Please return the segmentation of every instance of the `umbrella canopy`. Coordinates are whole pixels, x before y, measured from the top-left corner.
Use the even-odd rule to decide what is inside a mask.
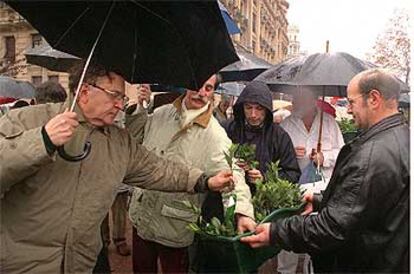
[[[237,34],[241,32],[239,28],[230,15],[228,11],[224,5],[219,1],[218,0],[218,4],[224,21],[228,32],[231,35]]]
[[[120,74],[128,81],[132,83],[160,83],[197,89],[213,74],[225,66],[238,60],[237,56],[221,15],[217,2],[213,1],[142,1],[136,0],[122,1],[15,1],[5,1],[14,9],[24,17],[40,32],[53,48],[84,58],[88,56],[105,19],[109,12],[108,20],[93,56],[93,60]]]
[[[271,90],[277,92],[290,93],[295,92],[297,86],[306,87],[319,95],[346,97],[346,89],[349,82],[355,75],[364,70],[376,67],[374,64],[357,58],[347,53],[338,52],[340,53],[318,53],[307,56],[303,56],[287,60],[271,68],[258,76],[255,80],[265,81]],[[408,87],[401,81],[402,91],[408,91]]]
[[[67,72],[75,65],[79,63],[81,59],[73,55],[54,49],[48,44],[46,44],[32,48],[33,47],[28,48],[25,53],[26,59],[29,64],[37,65],[48,69],[54,71],[63,72]],[[240,30],[229,14],[227,10],[219,0],[218,2],[222,17],[225,23],[227,30],[230,35],[240,33]]]
[[[81,62],[81,59],[73,55],[62,52],[54,49],[50,45],[47,44],[27,49],[25,53],[26,59],[28,63],[35,65],[41,66],[53,71],[67,72],[76,64]]]
[[[233,96],[239,97],[241,92],[245,88],[246,84],[239,82],[228,82],[224,83],[221,83],[216,91],[216,93],[221,94],[225,94]]]
[[[32,84],[26,81],[23,81],[17,80],[13,78],[2,76],[0,76],[0,97],[4,97],[17,99],[24,98],[34,98],[35,96],[35,89]]]
[[[242,81],[250,81],[252,80],[261,73],[270,68],[272,65],[266,61],[250,53],[244,49],[240,47],[236,47],[238,56],[240,60],[229,65],[222,69],[220,73],[223,79],[222,80],[223,82]]]
[[[408,94],[401,94],[399,101],[399,106],[403,108],[410,108],[410,93],[406,93]]]

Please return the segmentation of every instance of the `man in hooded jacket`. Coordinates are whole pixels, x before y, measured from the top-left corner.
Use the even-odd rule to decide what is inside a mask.
[[[242,144],[254,144],[256,147],[256,159],[259,163],[258,170],[251,169],[246,172],[249,183],[257,179],[263,178],[270,163],[279,161],[279,176],[294,183],[298,182],[301,172],[297,162],[295,151],[290,136],[278,125],[273,123],[272,106],[272,98],[271,93],[268,87],[265,83],[258,81],[253,81],[244,88],[233,108],[234,119],[226,124],[224,126],[228,135],[233,143]],[[250,184],[253,194],[254,192],[254,185]]]

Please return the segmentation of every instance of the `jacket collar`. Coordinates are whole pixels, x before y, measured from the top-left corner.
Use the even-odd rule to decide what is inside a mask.
[[[74,111],[77,114],[78,120],[79,123],[84,125],[88,127],[88,128],[95,129],[107,136],[109,135],[110,131],[109,126],[97,127],[89,123],[85,117],[82,111],[79,107],[78,104],[75,104]],[[70,108],[71,106],[71,102],[68,100],[66,100],[63,105],[63,111]]]
[[[213,105],[211,102],[207,110],[198,116],[194,119],[193,123],[197,124],[202,127],[206,129],[211,118],[213,111]],[[173,102],[173,106],[176,108],[177,112],[181,114],[182,112],[182,103],[185,96],[185,94],[184,94],[179,97]]]
[[[356,143],[361,143],[365,142],[369,139],[378,134],[384,131],[397,126],[405,124],[404,116],[398,113],[385,118],[380,121],[379,122],[368,129],[362,132],[351,144]]]

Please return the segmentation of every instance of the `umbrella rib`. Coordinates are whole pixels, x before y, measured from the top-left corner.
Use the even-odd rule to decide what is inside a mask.
[[[76,19],[62,35],[58,40],[53,47],[57,47],[62,40],[74,26],[86,13],[86,12],[90,10],[90,7],[87,7]]]
[[[133,82],[133,80],[135,73],[136,66],[137,54],[138,38],[137,27],[135,27],[134,30],[134,49],[133,60],[133,64],[131,76],[130,82]],[[135,11],[135,19],[137,19],[138,14],[136,9]]]
[[[166,23],[170,25],[170,27],[174,29],[177,34],[181,36],[180,33],[172,23],[168,20],[164,18],[160,15],[150,9],[139,3],[133,0],[129,0],[132,2],[136,5],[139,6],[148,12],[152,14],[162,20]],[[187,53],[186,56],[185,61],[186,59],[187,63],[191,69],[191,73],[192,79],[196,84],[197,87],[198,85],[195,76],[194,72],[194,68],[191,62],[189,62],[189,56],[188,51],[186,46],[184,49],[186,52]],[[183,41],[183,39],[180,40]]]
[[[80,89],[82,84],[88,67],[97,44],[99,41],[105,27],[108,21],[113,9],[115,5],[115,1],[113,1],[108,11],[108,13],[105,19],[96,39],[89,55],[86,61],[82,74],[78,83],[77,89],[70,109],[71,113],[74,109]]]

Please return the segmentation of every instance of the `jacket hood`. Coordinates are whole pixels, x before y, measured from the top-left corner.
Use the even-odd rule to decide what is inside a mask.
[[[273,119],[272,112],[272,97],[271,92],[269,88],[266,83],[259,81],[252,81],[245,87],[238,98],[236,103],[233,108],[235,120],[240,121],[244,120],[243,104],[247,102],[250,103],[255,103],[259,104],[267,109],[266,114],[265,122],[268,123],[268,122],[272,123]]]

